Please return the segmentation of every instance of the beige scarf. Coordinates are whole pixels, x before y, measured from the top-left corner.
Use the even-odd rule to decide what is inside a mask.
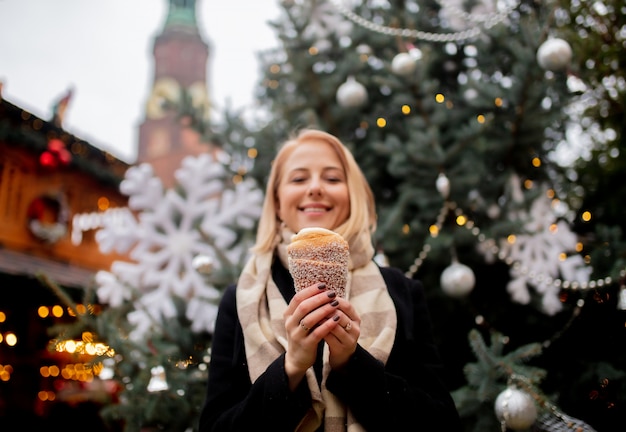
[[[243,329],[246,353],[251,381],[255,381],[277,357],[286,351],[287,341],[283,315],[288,305],[271,277],[272,253],[253,256],[247,263],[239,279],[236,293],[238,316]],[[365,232],[350,243],[351,262],[346,292],[346,296],[361,317],[359,344],[381,362],[386,363],[394,341],[397,321],[395,308],[379,269],[372,260],[374,252],[369,233]],[[315,431],[323,421],[325,432],[345,432],[356,432],[365,430],[354,418],[351,413],[339,399],[326,389],[325,383],[330,370],[328,346],[323,349],[322,384],[318,383],[312,366],[305,374],[312,399],[312,407],[295,430],[304,432]],[[287,267],[286,247],[294,233],[284,228],[282,234],[277,236],[275,249],[283,264]]]

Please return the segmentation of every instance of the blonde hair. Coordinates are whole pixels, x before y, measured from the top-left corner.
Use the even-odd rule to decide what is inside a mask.
[[[328,144],[334,149],[338,156],[346,175],[350,204],[350,213],[348,219],[339,227],[335,230],[349,242],[365,230],[374,233],[376,226],[376,215],[374,195],[364,175],[349,149],[336,137],[326,132],[313,129],[303,129],[294,135],[282,145],[273,161],[267,184],[262,212],[258,226],[256,241],[252,251],[256,253],[271,252],[276,243],[275,240],[282,222],[278,219],[276,204],[278,187],[284,173],[284,164],[296,147],[304,143],[321,142]]]

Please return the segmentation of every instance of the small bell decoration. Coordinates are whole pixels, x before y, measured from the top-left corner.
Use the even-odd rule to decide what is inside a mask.
[[[159,365],[151,368],[151,378],[147,387],[148,392],[158,392],[168,390],[169,386],[166,380],[165,370],[163,366]]]

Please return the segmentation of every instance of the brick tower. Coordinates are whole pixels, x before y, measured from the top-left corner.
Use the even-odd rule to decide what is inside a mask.
[[[145,108],[145,118],[139,129],[139,139],[137,163],[148,163],[152,165],[156,175],[160,177],[167,188],[174,183],[174,171],[179,168],[184,157],[211,151],[213,146],[203,141],[201,135],[194,129],[190,127],[190,117],[181,115],[185,106],[193,108],[194,115],[201,118],[207,118],[210,107],[207,82],[207,66],[209,50],[199,31],[196,14],[196,0],[169,0],[169,9],[162,32],[155,38],[153,50],[154,58],[154,74],[152,86]]]

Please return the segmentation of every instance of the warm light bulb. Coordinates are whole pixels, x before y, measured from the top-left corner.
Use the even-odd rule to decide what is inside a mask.
[[[5,336],[5,340],[8,346],[15,346],[17,343],[17,336],[13,333],[7,333]]]
[[[38,309],[38,316],[42,318],[45,318],[49,316],[49,308],[46,306],[40,306]]]

